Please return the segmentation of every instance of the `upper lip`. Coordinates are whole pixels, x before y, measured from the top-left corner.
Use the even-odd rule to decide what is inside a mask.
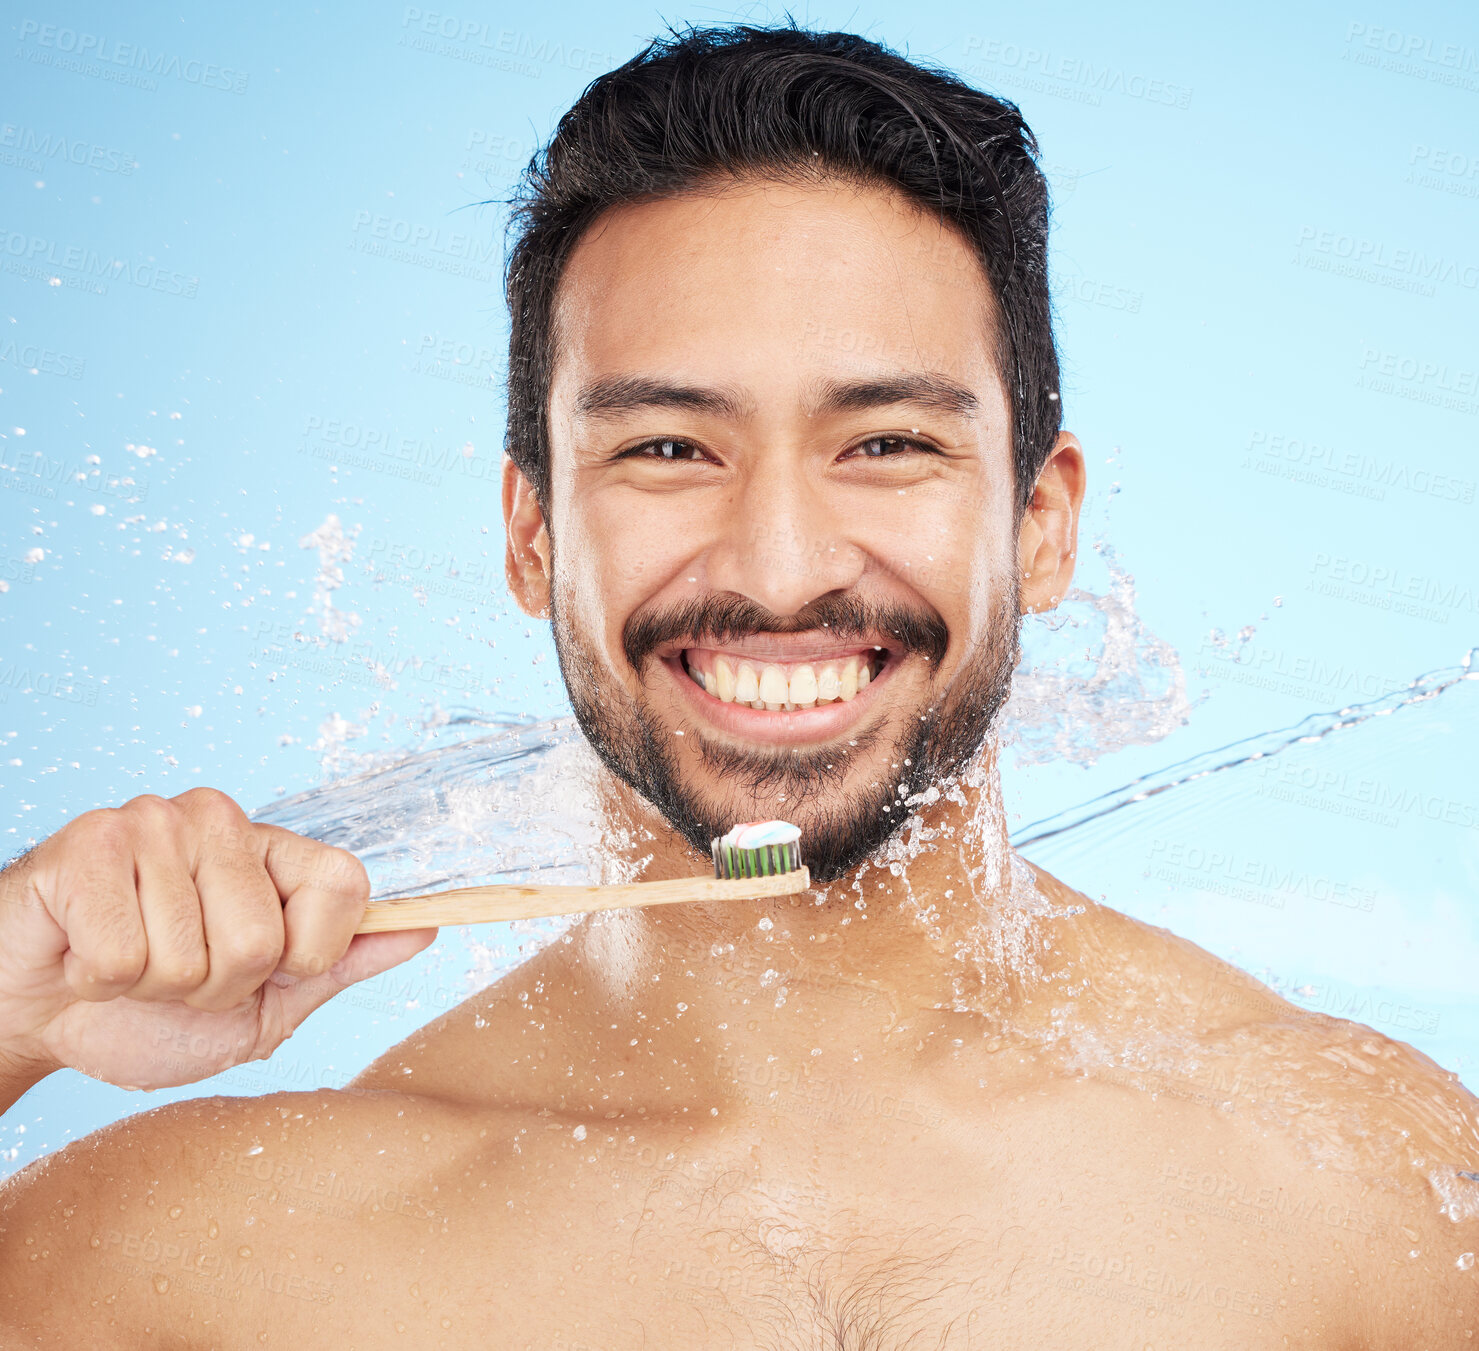
[[[661,645],[654,654],[661,660],[673,659],[688,650],[705,649],[753,661],[783,663],[818,662],[838,659],[879,649],[890,655],[894,649],[890,644],[877,638],[842,641],[814,633],[756,635],[722,642],[709,638],[692,639]]]

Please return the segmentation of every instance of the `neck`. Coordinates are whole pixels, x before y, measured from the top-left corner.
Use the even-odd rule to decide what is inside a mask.
[[[816,1041],[818,1022],[878,1023],[885,1030],[940,1023],[940,1010],[976,1015],[999,1028],[1012,1019],[1039,980],[1034,951],[1045,930],[1046,903],[1033,884],[1031,869],[1011,851],[1002,803],[995,745],[989,743],[965,773],[911,806],[904,826],[875,856],[838,880],[794,896],[718,903],[686,903],[612,912],[577,928],[584,967],[599,977],[604,997],[630,1012],[678,1009],[694,1033],[722,1027],[727,1046],[751,1041],[768,1054],[784,1053],[786,1044]],[[650,880],[707,874],[712,866],[631,791],[608,775],[600,791],[605,839],[614,843],[607,880]]]

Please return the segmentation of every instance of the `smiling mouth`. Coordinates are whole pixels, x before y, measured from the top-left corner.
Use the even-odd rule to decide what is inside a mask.
[[[759,656],[709,648],[689,648],[679,654],[679,663],[689,679],[722,703],[737,703],[756,710],[789,711],[808,709],[831,703],[849,703],[876,678],[890,661],[889,650],[879,646],[865,646],[797,661],[768,661]]]

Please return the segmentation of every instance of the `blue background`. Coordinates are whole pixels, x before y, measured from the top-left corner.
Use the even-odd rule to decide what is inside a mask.
[[[621,3],[519,6],[458,0],[456,8],[326,3],[307,13],[85,4],[13,8],[3,27],[0,151],[0,852],[7,858],[84,810],[209,782],[252,808],[413,745],[458,709],[554,716],[567,709],[547,631],[518,615],[504,593],[498,491],[505,325],[500,286],[504,214],[492,205],[584,86],[672,19],[772,21],[780,11]],[[1112,698],[1093,704],[1088,752],[1017,773],[1009,802],[1023,824],[1187,756],[1399,688],[1426,671],[1455,666],[1479,637],[1473,554],[1479,413],[1479,30],[1469,4],[1256,4],[1199,13],[1171,5],[814,4],[794,12],[809,25],[857,30],[1022,104],[1054,190],[1053,256],[1067,423],[1085,442],[1092,476],[1081,586],[1108,595],[1110,552],[1133,581],[1134,621],[1176,653],[1190,705],[1183,724],[1147,745],[1121,734]],[[1128,843],[1119,826],[1032,854],[1075,884],[1297,987],[1316,978],[1387,1001],[1384,1028],[1475,1080],[1475,724],[1469,687],[1322,746],[1323,804],[1283,805],[1252,788],[1194,787]],[[166,1096],[336,1083],[465,988],[441,979],[320,1015],[266,1068],[147,1098],[60,1073],[32,1092],[0,1129],[8,1166]],[[1231,899],[1218,877],[1258,875],[1288,859],[1371,903]],[[1346,811],[1371,775],[1441,800],[1375,827]],[[466,931],[447,931],[421,963],[436,972],[463,961]]]

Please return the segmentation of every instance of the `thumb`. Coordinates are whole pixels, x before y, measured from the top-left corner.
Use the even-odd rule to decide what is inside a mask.
[[[264,1022],[277,1025],[283,1038],[288,1037],[311,1012],[351,985],[366,980],[410,959],[430,945],[437,938],[438,928],[422,928],[411,930],[375,932],[355,935],[344,955],[325,972],[316,976],[292,977],[280,972],[273,974],[263,989],[263,997],[277,1003],[276,1016],[264,1018]]]

